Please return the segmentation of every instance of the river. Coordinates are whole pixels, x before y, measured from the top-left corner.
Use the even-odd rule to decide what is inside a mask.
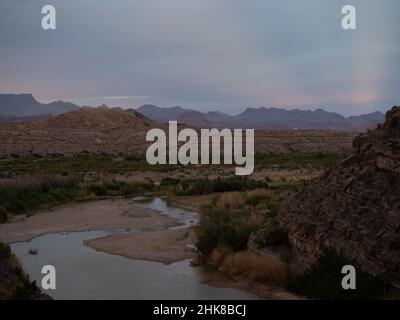
[[[56,269],[56,290],[43,290],[54,299],[206,299],[257,299],[257,296],[245,291],[228,287],[232,280],[216,270],[207,266],[192,267],[187,260],[167,265],[156,262],[129,259],[119,256],[93,250],[82,243],[86,240],[103,237],[118,232],[126,232],[121,230],[112,230],[108,231],[94,231],[50,234],[38,237],[28,242],[15,243],[11,245],[12,250],[21,263],[25,272],[40,286],[42,277],[41,270],[44,265],[53,265]],[[198,218],[196,213],[169,205],[161,198],[136,201],[137,205],[158,210],[180,221],[185,225],[195,224]],[[29,249],[38,249],[38,255],[28,254]],[[210,285],[210,283],[218,283],[218,286]]]

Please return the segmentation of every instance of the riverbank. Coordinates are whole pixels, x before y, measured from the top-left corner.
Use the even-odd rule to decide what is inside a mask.
[[[0,242],[0,300],[7,300],[12,299],[17,300],[21,299],[26,300],[47,300],[51,298],[45,294],[41,293],[35,283],[31,283],[28,276],[23,272],[20,264],[17,258],[12,254],[9,246],[5,245]]]
[[[165,215],[161,215],[159,211],[136,206],[132,200],[124,199],[118,199],[114,200],[107,200],[95,201],[65,205],[46,211],[37,214],[33,216],[23,218],[17,221],[0,225],[0,241],[7,243],[11,243],[29,241],[41,235],[65,232],[71,232],[97,230],[118,230],[116,229],[143,231],[152,231],[165,230],[171,227],[182,225],[178,221]]]

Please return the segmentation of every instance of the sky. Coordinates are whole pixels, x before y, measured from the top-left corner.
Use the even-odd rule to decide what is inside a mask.
[[[311,109],[319,108],[347,115],[355,115],[375,111],[385,111],[395,104],[400,104],[400,21],[398,17],[400,10],[400,1],[394,0],[175,0],[0,0],[0,93],[32,93],[41,102],[60,100],[70,101],[78,104],[96,106],[104,103],[110,106],[133,107],[150,104],[166,107],[179,106],[204,111],[216,110],[235,115],[248,107],[269,107]],[[54,5],[57,13],[57,30],[45,31],[41,28],[41,7],[48,4]],[[355,5],[357,16],[357,30],[344,30],[341,25],[341,8],[347,4]]]

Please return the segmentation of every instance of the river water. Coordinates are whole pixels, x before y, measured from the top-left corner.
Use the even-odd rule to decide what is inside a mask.
[[[206,299],[258,299],[255,295],[242,290],[229,288],[230,279],[214,269],[207,266],[191,267],[189,261],[183,261],[167,265],[161,263],[128,259],[124,257],[96,251],[82,244],[85,240],[103,237],[118,232],[126,232],[121,230],[95,231],[51,234],[38,237],[31,241],[12,244],[11,248],[20,261],[25,272],[40,286],[42,277],[41,270],[44,265],[53,265],[56,269],[56,290],[43,290],[55,299]],[[187,225],[194,224],[198,221],[195,213],[168,205],[163,199],[157,198],[155,199],[137,201],[137,205],[159,210]],[[29,249],[38,249],[38,255],[28,255]],[[220,283],[218,287],[207,284],[216,282]]]

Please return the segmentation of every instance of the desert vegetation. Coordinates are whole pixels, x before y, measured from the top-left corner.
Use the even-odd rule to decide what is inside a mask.
[[[224,192],[252,190],[257,188],[268,187],[268,183],[265,181],[258,181],[245,177],[236,176],[229,178],[221,178],[211,179],[205,178],[195,179],[169,178],[171,177],[164,178],[161,182],[161,186],[170,186],[169,190],[175,195],[198,195]]]
[[[119,173],[150,170],[153,171],[161,171],[166,172],[175,170],[180,167],[177,165],[160,165],[150,166],[144,157],[133,155],[117,156],[113,156],[105,154],[96,155],[83,153],[75,156],[65,156],[58,154],[54,154],[46,156],[36,155],[28,157],[20,157],[14,154],[12,158],[0,161],[0,171],[3,175],[7,173],[12,174],[42,173],[68,175],[87,172],[96,172]]]
[[[258,188],[244,192],[234,192],[224,193],[215,197],[211,203],[202,207],[200,222],[196,229],[197,239],[197,245],[203,260],[218,268],[229,275],[250,281],[260,283],[266,282],[278,284],[286,284],[292,273],[290,266],[285,262],[275,257],[268,257],[248,250],[249,237],[269,221],[273,221],[276,217],[278,200],[287,193],[287,189],[271,189],[267,187],[263,188]]]
[[[35,283],[30,281],[28,276],[24,274],[20,265],[16,257],[12,254],[9,246],[0,242],[0,300],[5,299],[21,300],[38,299],[50,299],[47,296],[42,294]]]
[[[303,273],[292,278],[288,284],[288,289],[293,292],[300,294],[311,299],[321,299],[326,300],[331,299],[340,300],[371,299],[383,299],[387,294],[385,282],[382,278],[370,275],[357,268],[357,290],[342,290],[341,283],[343,276],[340,272],[343,266],[348,265],[358,266],[357,264],[346,257],[344,253],[338,252],[332,248],[326,248],[310,268]]]
[[[93,172],[121,173],[141,171],[169,172],[183,168],[196,169],[196,166],[168,165],[156,165],[152,166],[148,164],[144,156],[132,155],[128,155],[90,154],[85,152],[72,156],[66,156],[58,153],[45,155],[34,154],[30,156],[21,156],[14,154],[0,161],[0,172],[2,175],[11,174],[23,174],[42,173],[66,175],[92,171]],[[333,154],[311,153],[278,155],[263,153],[257,153],[255,156],[255,164],[257,170],[271,167],[284,169],[305,168],[326,168],[334,165],[336,161],[343,159],[346,155],[331,153]],[[217,170],[223,167],[230,167],[230,165],[213,165],[212,167]]]
[[[69,179],[58,179],[50,177],[41,182],[7,186],[0,187],[0,223],[7,222],[9,216],[25,214],[30,215],[41,209],[45,209],[73,201],[79,201],[92,200],[101,197],[115,197],[120,196],[125,197],[129,197],[156,190],[154,184],[150,181],[137,182],[131,183],[123,182],[118,182],[114,180],[106,181],[88,182],[84,182],[77,176]]]
[[[325,249],[311,267],[301,273],[291,267],[291,257],[270,254],[264,255],[249,249],[249,241],[251,236],[257,234],[254,240],[258,248],[275,248],[289,245],[287,234],[278,227],[276,221],[277,209],[279,201],[284,198],[288,190],[280,190],[264,188],[258,188],[245,192],[230,192],[215,196],[211,203],[202,207],[200,222],[196,229],[197,239],[197,247],[201,253],[202,260],[216,267],[223,272],[237,279],[259,284],[266,283],[284,286],[288,291],[310,299],[380,299],[386,297],[388,293],[385,283],[382,279],[366,273],[357,268],[357,290],[342,290],[341,283],[343,276],[340,271],[344,265],[358,265],[342,253],[330,248]],[[270,226],[268,233],[257,233],[261,228],[265,228],[266,223]]]

